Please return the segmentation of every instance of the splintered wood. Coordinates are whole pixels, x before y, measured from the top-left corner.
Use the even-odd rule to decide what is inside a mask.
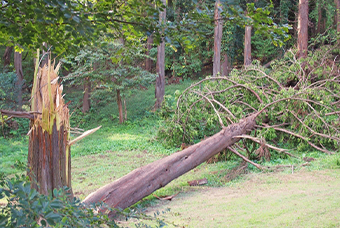
[[[62,97],[63,86],[58,84],[58,72],[60,65],[55,66],[49,62],[48,66],[46,65],[36,70],[32,91],[31,104],[31,111],[35,113],[42,113],[31,120],[30,124],[29,139],[29,150],[28,155],[29,175],[32,182],[32,187],[36,188],[41,194],[47,194],[55,188],[59,189],[65,186],[71,188],[71,162],[69,140],[69,110]]]

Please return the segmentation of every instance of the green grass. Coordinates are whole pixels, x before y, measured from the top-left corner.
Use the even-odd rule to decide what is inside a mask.
[[[152,85],[147,91],[132,90],[126,97],[128,120],[125,124],[118,124],[118,109],[113,96],[109,94],[103,95],[98,102],[93,104],[90,114],[81,114],[79,104],[82,95],[81,91],[73,89],[66,92],[66,98],[69,94],[69,99],[75,101],[70,104],[72,114],[71,119],[72,126],[79,126],[87,130],[102,125],[101,129],[72,146],[71,150],[72,158],[72,185],[75,195],[83,198],[100,187],[117,179],[137,168],[143,166],[175,152],[180,148],[165,148],[156,137],[157,130],[163,123],[153,110],[154,98],[154,90]],[[211,164],[204,163],[173,181],[163,188],[158,190],[154,194],[158,196],[172,195],[180,192],[179,197],[187,197],[191,200],[190,196],[199,197],[200,191],[211,187],[236,188],[243,188],[245,183],[249,181],[248,176],[242,176],[228,183],[224,181],[225,175],[240,162],[239,158],[232,157],[230,161]],[[330,169],[336,170],[333,175],[337,176],[340,165],[340,154],[330,156],[314,151],[303,154],[291,150],[300,158],[293,158],[275,155],[272,161],[264,163],[263,166],[288,165],[294,165],[294,172],[306,171],[313,172]],[[13,138],[5,139],[0,137],[1,170],[7,174],[12,174],[19,172],[12,167],[16,160],[27,161],[28,137],[24,136],[23,138]],[[282,180],[269,174],[264,174],[252,166],[248,165],[253,174],[259,176],[264,175],[263,183],[266,189],[279,190]],[[247,202],[252,202],[252,198],[248,196],[245,200],[235,201],[235,206],[230,208],[239,209],[237,213],[246,213]],[[176,90],[182,90],[191,84],[187,81],[181,84],[166,86],[166,95],[173,95]],[[204,187],[191,187],[186,182],[196,179],[208,178],[208,184]],[[138,206],[155,206],[160,202],[152,195],[142,200]],[[206,200],[197,205],[187,204],[188,208],[183,210],[191,211],[193,207],[213,207],[215,201],[210,202]],[[288,214],[288,207],[276,213],[262,213],[263,219],[268,219],[272,216],[278,216]],[[248,215],[247,224],[255,227],[263,225],[257,217]],[[307,167],[300,166],[305,162],[301,159],[306,156],[317,159]],[[291,174],[291,168],[281,170],[283,175]],[[277,201],[273,200],[270,206],[277,206],[284,198]],[[259,198],[259,205],[266,206],[265,200]],[[203,227],[196,223],[187,223],[193,225],[188,227]],[[290,197],[292,199],[305,196],[297,194]],[[281,223],[285,225],[292,225],[301,223]],[[231,212],[230,216],[238,216],[236,212]],[[241,222],[236,224],[240,227],[246,224]],[[220,205],[221,212],[227,209]],[[192,216],[191,222],[198,218]],[[180,219],[186,224],[187,220]],[[252,207],[256,211],[260,208]],[[211,223],[217,227],[218,223]],[[280,222],[272,224],[280,225]],[[217,216],[223,217],[222,214]],[[181,214],[185,212],[177,212]]]
[[[14,168],[15,161],[20,160],[18,161],[27,162],[28,139],[28,137],[27,136],[23,136],[22,138],[8,138],[4,139],[3,137],[0,137],[0,172],[4,172],[6,174],[14,174],[18,172],[18,170]]]
[[[242,182],[236,183],[232,186],[221,188],[200,188],[195,191],[181,193],[171,201],[161,202],[157,205],[148,209],[147,214],[151,215],[157,211],[164,211],[167,207],[171,211],[163,217],[171,228],[173,223],[178,227],[340,227],[340,222],[338,216],[340,212],[339,206],[340,202],[339,194],[340,178],[340,169],[307,171],[309,170],[305,169],[297,173],[273,173],[261,174],[255,173],[247,175]]]

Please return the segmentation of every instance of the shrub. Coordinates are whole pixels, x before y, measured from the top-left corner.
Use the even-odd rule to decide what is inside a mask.
[[[34,189],[30,188],[31,184],[28,178],[25,174],[19,175],[15,175],[15,177],[11,178],[6,177],[4,173],[0,173],[0,200],[6,200],[6,205],[0,209],[0,227],[85,227],[99,227],[103,225],[111,227],[118,227],[113,220],[110,220],[106,214],[96,213],[95,207],[85,207],[78,198],[72,198],[67,188],[56,190],[52,193],[56,196],[54,198],[51,194],[47,196],[40,194]],[[22,168],[24,163],[17,163],[16,167]]]

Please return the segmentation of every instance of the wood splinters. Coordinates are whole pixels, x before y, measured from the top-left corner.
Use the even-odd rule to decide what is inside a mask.
[[[160,197],[154,194],[152,195],[155,197],[160,200],[164,200],[162,201],[167,200],[171,201],[175,196],[176,196],[180,193],[179,192],[173,195],[169,196]]]
[[[202,179],[190,181],[186,182],[191,186],[193,186],[204,185],[208,183],[208,182],[206,178],[204,178]]]

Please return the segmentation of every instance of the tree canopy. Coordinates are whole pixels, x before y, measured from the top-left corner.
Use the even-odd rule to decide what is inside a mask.
[[[21,47],[34,48],[41,47],[42,43],[45,42],[52,46],[55,52],[58,53],[74,51],[75,47],[90,43],[103,34],[113,37],[117,37],[121,36],[121,28],[125,25],[134,25],[129,29],[138,30],[143,30],[145,33],[157,30],[153,18],[159,10],[161,6],[158,0],[152,2],[143,0],[143,1],[132,0],[124,1],[119,0],[107,1],[81,1],[77,0],[73,1],[63,0],[4,0],[1,5],[0,30],[0,44],[5,45],[20,45]]]

